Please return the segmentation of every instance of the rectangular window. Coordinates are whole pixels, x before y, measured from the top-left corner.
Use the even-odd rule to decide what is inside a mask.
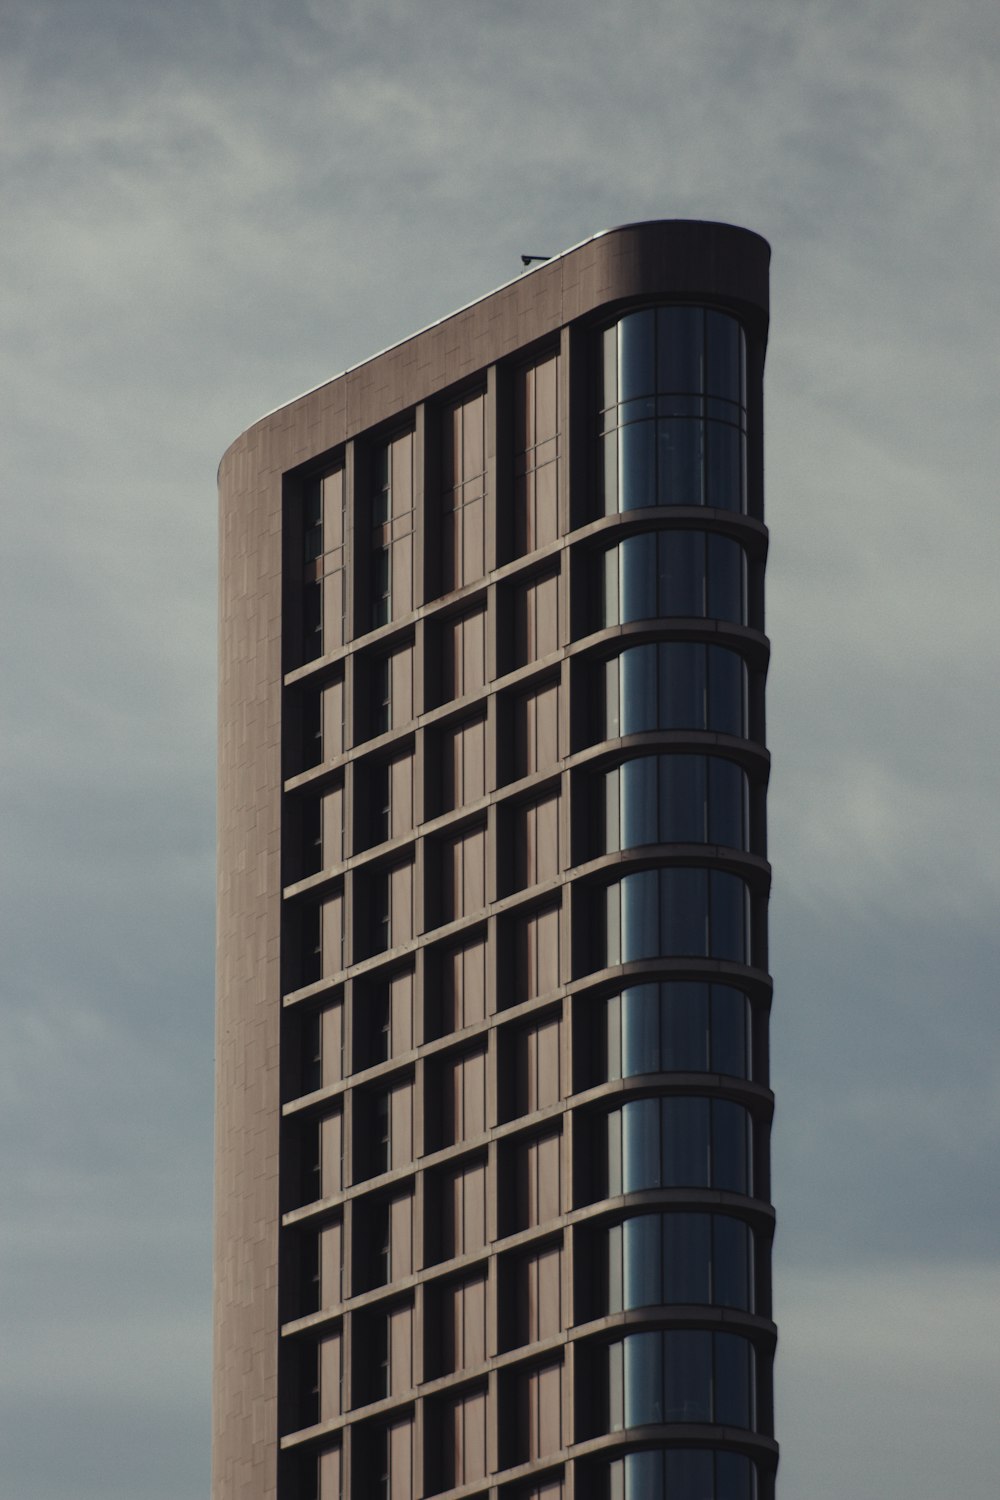
[[[549,682],[519,696],[514,703],[514,779],[550,769],[560,760],[558,709],[558,682]]]
[[[454,1057],[449,1057],[442,1062],[439,1078],[439,1100],[441,1112],[441,1147],[469,1140],[486,1130],[486,1050],[480,1049]]]
[[[407,1078],[385,1091],[362,1091],[356,1094],[355,1133],[355,1159],[358,1178],[373,1176],[409,1164],[413,1159],[414,1148],[413,1133],[414,1124],[413,1081]]]
[[[409,943],[413,939],[415,929],[414,910],[415,889],[413,862],[407,861],[373,873],[369,882],[370,903],[368,953],[375,954]]]
[[[559,572],[554,571],[532,579],[516,589],[514,599],[515,629],[515,665],[520,666],[539,660],[557,649],[559,644]]]
[[[440,1034],[461,1030],[484,1020],[486,1011],[486,975],[487,943],[485,937],[477,937],[461,945],[447,949],[441,957],[440,982],[440,1013],[438,1027]]]
[[[552,905],[518,916],[514,922],[513,982],[511,995],[506,1003],[512,1005],[553,991],[560,984],[560,909],[558,905]]]
[[[552,1363],[535,1369],[519,1372],[517,1379],[518,1430],[519,1460],[523,1462],[543,1459],[558,1453],[562,1446],[562,1363]]]
[[[414,1466],[414,1428],[412,1414],[386,1425],[374,1423],[362,1425],[355,1430],[352,1463],[353,1475],[351,1486],[354,1500],[412,1500],[419,1493]]]
[[[444,1173],[442,1180],[442,1210],[440,1227],[442,1236],[442,1259],[469,1254],[484,1247],[487,1241],[486,1216],[486,1163],[481,1159]]]
[[[373,628],[402,617],[414,608],[414,434],[405,431],[376,449],[372,456],[370,571],[369,577],[370,609],[369,626]]]
[[[375,737],[411,723],[414,716],[414,651],[412,642],[405,642],[385,655],[367,654],[358,661],[356,700],[360,708],[358,728],[360,739]]]
[[[444,812],[463,807],[480,799],[486,792],[486,717],[480,716],[446,727],[441,733],[440,744],[441,802],[440,811]]]
[[[444,1410],[444,1440],[442,1446],[442,1457],[445,1474],[445,1487],[456,1487],[484,1478],[487,1472],[486,1436],[487,1432],[487,1391],[481,1387],[445,1402]]]
[[[516,1143],[514,1161],[517,1228],[522,1229],[545,1223],[558,1217],[561,1212],[561,1133],[557,1131]]]
[[[307,481],[303,490],[303,552],[302,557],[303,661],[308,661],[342,646],[347,639],[345,613],[345,500],[343,467],[330,474]]]
[[[486,1327],[487,1281],[485,1276],[478,1276],[468,1280],[446,1284],[441,1293],[440,1308],[441,1352],[441,1374],[452,1373],[482,1365],[486,1358]]]
[[[555,540],[558,534],[559,398],[559,355],[553,353],[517,372],[515,396],[515,478],[514,551],[518,557]]]
[[[408,1277],[413,1272],[413,1198],[411,1190],[390,1199],[360,1200],[355,1207],[355,1232],[352,1294],[356,1294]]]
[[[516,1061],[516,1091],[517,1113],[523,1114],[555,1104],[561,1097],[560,1021],[557,1015],[546,1020],[518,1030],[515,1039]]]
[[[518,1260],[516,1272],[517,1320],[520,1343],[527,1344],[554,1337],[562,1331],[564,1324],[562,1313],[562,1257],[561,1246],[556,1244],[523,1256]]]
[[[484,577],[486,570],[485,547],[485,485],[486,481],[485,394],[479,393],[447,409],[443,417],[442,467],[442,593],[457,589]]]
[[[383,1006],[378,1017],[383,1037],[379,1060],[387,1060],[411,1050],[414,1044],[413,1010],[414,1000],[414,976],[412,970],[404,970],[393,974],[386,983],[383,990]]]
[[[444,923],[477,913],[484,909],[486,900],[485,886],[486,870],[486,828],[478,825],[441,842],[441,919]]]
[[[559,793],[555,792],[537,801],[516,807],[513,814],[514,828],[514,889],[521,889],[555,878],[560,871],[559,825]]]
[[[441,692],[442,702],[458,699],[482,689],[486,683],[486,611],[478,608],[445,621],[441,628]]]

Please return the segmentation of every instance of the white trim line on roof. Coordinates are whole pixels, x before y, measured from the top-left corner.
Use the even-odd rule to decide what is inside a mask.
[[[525,267],[518,275],[264,413],[248,426],[233,443],[238,442],[252,427],[326,386],[486,300],[526,277],[543,270],[555,262],[600,238],[621,230],[642,227],[644,224],[710,223],[714,225],[724,222],[715,220],[664,219],[634,221],[602,229],[538,264]],[[756,232],[741,227],[743,232],[761,238]]]

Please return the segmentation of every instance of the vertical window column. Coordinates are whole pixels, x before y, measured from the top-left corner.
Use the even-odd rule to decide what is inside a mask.
[[[408,431],[399,434],[377,447],[371,457],[369,572],[369,628],[375,628],[406,615],[414,608],[414,541],[415,519],[414,432]]]

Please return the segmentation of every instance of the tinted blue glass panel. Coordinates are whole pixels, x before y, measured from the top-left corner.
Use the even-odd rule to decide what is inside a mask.
[[[702,617],[705,612],[704,575],[705,567],[705,533],[690,531],[659,533],[659,611],[663,616]]]
[[[708,689],[707,727],[717,732],[741,736],[746,735],[746,696],[745,683],[746,669],[742,660],[737,654],[722,647],[706,646]]]
[[[730,1215],[678,1212],[638,1215],[608,1229],[608,1311],[676,1304],[713,1305],[752,1311],[752,1238],[748,1226]]]
[[[751,1358],[751,1347],[745,1339],[730,1334],[715,1334],[715,1420],[724,1425],[747,1428],[753,1425],[753,1399],[750,1364]]]
[[[749,1008],[746,996],[740,991],[729,986],[713,985],[712,989],[711,1008],[711,1067],[713,1071],[739,1077],[749,1077]]]
[[[705,501],[709,506],[740,513],[744,508],[741,435],[738,428],[721,422],[707,422],[704,427],[707,452]]]
[[[625,1484],[625,1500],[637,1500],[640,1496],[658,1500],[666,1496],[664,1467],[665,1461],[665,1453],[655,1450],[627,1454],[624,1460]]]
[[[604,582],[604,620],[605,624],[680,616],[695,618],[731,619],[739,625],[747,622],[744,549],[729,537],[716,537],[701,531],[649,531],[627,539],[607,552]]]
[[[659,612],[657,600],[657,541],[655,533],[648,533],[626,539],[620,546],[620,582],[621,620],[625,622],[655,618]]]
[[[630,648],[623,652],[621,658],[621,734],[626,735],[657,728],[657,646],[651,644]]]
[[[658,310],[658,353],[659,357],[658,386],[661,391],[700,392],[704,386],[703,370],[704,362],[704,314],[702,309],[687,307],[667,307]]]
[[[677,1304],[708,1304],[711,1299],[710,1273],[711,1265],[711,1218],[705,1214],[668,1214],[660,1217],[657,1222],[662,1226],[663,1288],[663,1302]]]
[[[607,1500],[756,1500],[755,1466],[745,1455],[694,1449],[672,1448],[664,1450],[640,1450],[608,1463],[609,1486]]]
[[[741,355],[742,331],[736,319],[717,311],[710,310],[705,313],[706,348],[708,373],[707,388],[712,394],[737,402],[743,400],[742,381],[742,360]]]
[[[657,423],[657,444],[659,467],[657,490],[657,499],[652,502],[664,506],[701,506],[706,500],[705,428],[702,421],[695,417],[664,417]]]
[[[644,1099],[629,1103],[622,1110],[622,1190],[627,1193],[649,1187],[665,1186],[661,1179],[660,1122],[660,1101],[656,1099]]]
[[[656,424],[651,421],[635,421],[620,428],[618,433],[619,471],[618,490],[620,511],[626,511],[657,505],[656,475]]]
[[[662,643],[659,649],[660,706],[660,728],[705,728],[705,647],[697,644],[680,642]]]
[[[664,1408],[663,1355],[663,1335],[652,1332],[627,1336],[624,1341],[625,1425],[631,1427],[679,1419],[666,1416]]]
[[[657,912],[658,900],[658,871],[652,870],[629,875],[621,881],[622,905],[622,960],[626,962],[659,955],[660,949]]]
[[[711,1185],[710,1160],[710,1101],[702,1098],[681,1097],[661,1099],[662,1125],[662,1166],[663,1185],[697,1187]]]
[[[628,988],[621,995],[622,1059],[623,1076],[629,1077],[662,1070],[660,1039],[660,1018],[659,985],[647,984]]]
[[[701,764],[707,768],[708,780],[707,796],[708,816],[707,836],[710,842],[741,849],[747,848],[744,813],[747,794],[746,775],[736,763],[712,756]]]
[[[662,1273],[663,1252],[660,1233],[661,1215],[648,1215],[627,1220],[622,1227],[624,1263],[623,1282],[625,1308],[638,1308],[659,1305],[664,1301]]]
[[[706,837],[706,803],[708,792],[707,762],[704,756],[671,755],[659,757],[659,842],[703,842]]]
[[[711,956],[738,962],[749,962],[747,939],[747,893],[745,884],[740,878],[727,872],[712,871],[710,875],[711,899]]]
[[[673,1422],[708,1422],[712,1421],[711,1388],[712,1360],[711,1333],[684,1330],[671,1332],[663,1336],[665,1344],[665,1366],[664,1395],[666,1411],[665,1421]]]
[[[655,363],[655,311],[645,310],[624,316],[618,323],[618,401],[623,402],[653,393],[656,388]]]
[[[745,1109],[733,1101],[715,1099],[712,1103],[712,1185],[719,1189],[748,1194],[751,1190],[749,1166],[749,1118]]]
[[[613,1431],[620,1430],[624,1424],[624,1345],[620,1342],[609,1346],[609,1430]]]
[[[707,1451],[681,1449],[667,1452],[665,1463],[666,1488],[663,1500],[714,1500],[713,1477],[713,1455]]]
[[[708,599],[707,612],[709,617],[746,624],[745,592],[745,556],[741,547],[730,538],[712,535],[707,538]]]
[[[713,1247],[712,1258],[713,1280],[713,1301],[718,1304],[751,1311],[751,1244],[749,1227],[741,1221],[726,1215],[718,1215],[713,1217]]]
[[[620,770],[621,822],[622,847],[629,848],[658,842],[661,835],[658,822],[657,757],[644,757],[624,763]]]
[[[698,868],[675,868],[660,870],[660,953],[666,955],[707,956],[709,952],[708,891],[708,871]]]
[[[755,1466],[743,1455],[719,1452],[716,1456],[716,1485],[714,1500],[753,1500],[756,1494],[755,1475]]]
[[[709,985],[696,983],[671,982],[661,985],[662,1045],[663,1053],[661,1067],[663,1071],[708,1071],[711,1065],[709,1043]]]

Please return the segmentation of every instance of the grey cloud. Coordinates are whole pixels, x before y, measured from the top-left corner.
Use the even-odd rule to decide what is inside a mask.
[[[207,1346],[211,1162],[214,472],[222,448],[260,413],[517,273],[520,250],[557,250],[612,222],[662,215],[730,218],[773,239],[775,306],[768,366],[772,796],[779,1315],[784,1319],[780,1416],[788,1494],[910,1497],[947,1469],[954,1494],[987,1500],[995,1441],[971,1425],[991,1363],[980,1340],[967,1366],[945,1346],[949,1386],[896,1382],[887,1417],[908,1439],[894,1449],[873,1417],[899,1364],[936,1366],[942,1339],[922,1313],[935,1285],[965,1330],[969,1303],[946,1298],[993,1254],[997,1218],[983,1187],[996,1159],[997,666],[992,612],[997,556],[995,394],[998,134],[992,84],[1000,33],[983,5],[809,3],[591,4],[243,0],[146,8],[120,0],[8,5],[0,77],[0,165],[9,209],[0,254],[7,460],[4,597],[12,624],[5,660],[6,1018],[0,1089],[7,1181],[2,1252],[10,1366],[31,1371],[25,1392],[0,1388],[9,1445],[4,1479],[31,1500],[187,1499],[207,1489]],[[821,1403],[853,1434],[849,1462],[831,1449]],[[929,1414],[962,1436],[928,1457]],[[59,1431],[32,1419],[58,1390]],[[71,1318],[73,1355],[60,1370],[51,1367]]]

